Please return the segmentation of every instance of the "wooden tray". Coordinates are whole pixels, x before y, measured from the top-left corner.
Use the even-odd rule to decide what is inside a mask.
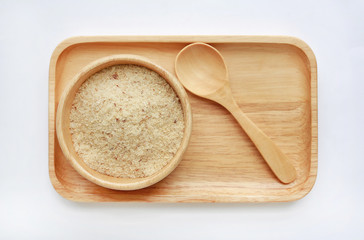
[[[268,36],[96,36],[94,37],[75,37],[65,40],[56,47],[50,60],[49,85],[49,171],[51,182],[58,193],[68,199],[76,201],[104,202],[131,201],[156,202],[253,202],[292,201],[304,197],[313,187],[317,173],[317,70],[315,57],[311,49],[302,41],[293,37]],[[174,61],[177,54],[185,45],[198,41],[206,42],[217,48],[223,55],[229,70],[232,92],[239,105],[246,113],[291,159],[298,173],[298,179],[289,185],[280,184],[247,136],[227,111],[216,103],[189,94],[193,112],[193,129],[190,144],[183,160],[174,172],[165,179],[149,188],[135,191],[116,191],[100,187],[81,177],[70,165],[63,155],[57,141],[55,130],[55,115],[60,96],[66,84],[82,67],[98,58],[114,54],[134,54],[147,57],[174,74]]]

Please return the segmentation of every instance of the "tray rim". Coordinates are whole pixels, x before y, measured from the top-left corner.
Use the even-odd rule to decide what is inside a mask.
[[[287,202],[301,199],[307,195],[312,189],[315,184],[317,178],[318,162],[318,114],[317,91],[317,63],[316,58],[312,50],[307,43],[300,39],[292,36],[273,35],[109,35],[105,36],[101,35],[99,36],[75,36],[67,38],[58,44],[51,55],[49,67],[48,92],[48,172],[51,183],[56,192],[66,199],[78,202],[113,202],[111,201],[103,201],[91,199],[81,194],[77,197],[77,192],[70,190],[59,181],[55,171],[54,156],[54,146],[51,142],[55,143],[55,69],[58,59],[65,50],[70,47],[77,44],[102,42],[109,43],[125,43],[129,42],[140,43],[144,42],[147,43],[186,43],[197,42],[220,43],[258,43],[287,44],[299,48],[306,56],[310,65],[311,81],[310,85],[311,103],[311,160],[310,171],[306,181],[300,184],[301,188],[290,194],[284,195],[274,199],[266,199],[270,197],[255,197],[243,200],[220,201],[215,202]],[[148,202],[142,200],[138,201],[134,200],[120,201],[116,200],[116,202]],[[193,198],[181,202],[195,202],[197,201]],[[179,200],[172,201],[168,200],[160,201],[155,202],[180,202]],[[199,202],[214,202],[201,199]]]

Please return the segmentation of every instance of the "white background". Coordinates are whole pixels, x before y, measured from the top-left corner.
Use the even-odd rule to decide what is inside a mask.
[[[364,1],[358,1],[239,1],[126,1],[9,1],[0,1],[0,239],[97,239],[269,239],[364,239],[364,216],[364,176],[363,172],[364,164],[364,102]],[[139,34],[150,35],[167,34],[201,34],[292,35],[301,38],[311,46],[318,60],[319,142],[319,167],[317,181],[311,193],[301,200],[289,203],[239,204],[203,204],[97,203],[76,203],[64,199],[55,192],[49,180],[47,147],[48,143],[47,119],[48,93],[48,70],[51,53],[58,43],[68,37],[78,35],[135,35]]]

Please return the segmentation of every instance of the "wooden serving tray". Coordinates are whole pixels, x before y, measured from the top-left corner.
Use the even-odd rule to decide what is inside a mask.
[[[65,40],[56,47],[50,60],[49,85],[49,171],[51,182],[58,193],[68,199],[76,201],[101,202],[126,202],[131,201],[154,202],[263,202],[292,201],[304,197],[313,187],[317,173],[317,70],[315,57],[309,46],[297,38],[274,36],[96,36],[94,37],[75,37]],[[175,171],[162,181],[145,189],[134,191],[117,191],[104,188],[90,182],[79,175],[64,157],[58,144],[55,129],[55,117],[58,103],[64,87],[79,70],[92,61],[102,57],[114,54],[134,54],[146,57],[174,74],[174,61],[177,54],[187,44],[198,41],[206,42],[218,49],[224,57],[229,71],[232,91],[237,102],[250,119],[268,135],[291,160],[297,171],[298,177],[295,181],[287,185],[280,183],[273,174],[253,144],[231,115],[224,108],[213,102],[189,94],[193,115],[193,129],[190,144],[184,158]]]

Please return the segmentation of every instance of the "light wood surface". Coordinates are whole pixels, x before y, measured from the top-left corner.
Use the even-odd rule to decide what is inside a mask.
[[[181,202],[255,202],[288,201],[296,200],[306,195],[314,185],[317,173],[317,70],[315,57],[309,46],[297,38],[280,36],[97,36],[93,37],[76,37],[65,40],[56,47],[50,61],[49,82],[49,171],[51,182],[58,193],[69,200],[98,202],[107,201]],[[117,191],[101,187],[87,180],[77,173],[63,155],[57,140],[55,129],[55,116],[60,97],[65,87],[82,68],[94,60],[114,54],[134,54],[147,57],[170,72],[174,73],[174,61],[179,51],[192,42],[205,42],[212,45],[224,56],[229,73],[229,77],[232,94],[238,105],[252,121],[270,137],[292,162],[297,172],[297,179],[289,184],[282,184],[277,180],[252,142],[228,111],[214,102],[189,94],[193,117],[193,128],[189,146],[180,164],[168,177],[156,184],[144,189],[133,191]],[[285,88],[283,95],[281,88]]]
[[[240,108],[237,104],[232,95],[229,82],[227,68],[222,55],[214,48],[210,45],[203,43],[194,43],[185,47],[177,55],[175,63],[175,68],[177,76],[181,82],[188,90],[197,95],[214,101],[225,107],[235,118],[255,145],[277,178],[284,183],[290,183],[296,179],[296,172],[286,155],[282,152],[268,136],[251,121]],[[282,86],[282,93],[286,91]]]
[[[134,190],[147,187],[158,182],[170,174],[177,166],[180,162],[189,142],[192,128],[192,115],[191,108],[186,91],[176,77],[161,67],[153,63],[148,58],[127,54],[114,55],[108,56],[96,60],[86,66],[72,79],[64,90],[59,101],[56,118],[56,130],[58,141],[64,155],[73,167],[79,174],[95,184],[112,189],[119,190]],[[88,167],[78,155],[74,148],[71,136],[69,116],[72,107],[72,103],[77,91],[84,81],[94,74],[102,69],[119,64],[133,64],[145,67],[156,72],[166,80],[174,90],[179,98],[183,109],[185,128],[183,138],[180,146],[175,155],[166,166],[154,174],[150,176],[142,178],[118,178],[102,174]]]

